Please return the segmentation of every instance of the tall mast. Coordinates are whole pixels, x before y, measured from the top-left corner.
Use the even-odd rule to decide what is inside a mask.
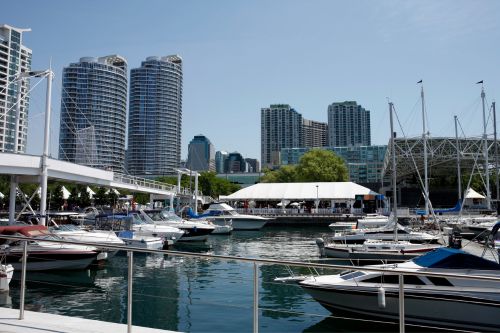
[[[496,189],[496,193],[497,207],[498,207],[500,196],[500,192],[498,175],[498,149],[497,138],[496,117],[496,103],[492,102],[493,117],[494,129],[494,143],[495,163],[495,173]]]
[[[458,119],[456,115],[454,116],[455,124],[456,146],[457,162],[457,173],[458,193],[458,200],[461,201],[462,199],[461,180],[460,160],[460,151],[458,134],[457,125]]]
[[[395,139],[395,134],[393,128],[393,103],[389,101],[390,121],[390,132],[391,130],[390,142],[392,154],[392,173],[393,201],[393,205],[394,227],[394,241],[398,241],[398,235],[397,237],[398,228],[397,205],[397,188],[396,183],[397,179],[396,168],[396,162]]]
[[[484,167],[486,182],[487,205],[487,209],[490,210],[491,208],[491,196],[490,192],[489,171],[488,151],[487,134],[486,118],[485,105],[485,94],[484,90],[483,81],[479,81],[482,85],[481,94],[482,103],[483,121],[483,137],[484,145],[483,149],[484,161]]]
[[[424,177],[425,207],[425,215],[429,215],[429,187],[428,183],[427,152],[427,135],[425,115],[425,105],[423,83],[420,79],[421,89],[421,100],[422,120],[422,124],[423,132],[422,137],[423,141],[424,173]]]

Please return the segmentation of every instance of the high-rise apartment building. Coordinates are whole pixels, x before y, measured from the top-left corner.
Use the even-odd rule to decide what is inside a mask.
[[[15,147],[15,132],[18,131],[17,152],[26,152],[27,132],[28,128],[29,90],[29,79],[22,80],[21,89],[21,96],[19,124],[19,128],[16,129],[16,110],[19,79],[18,81],[19,74],[31,71],[31,63],[32,51],[22,44],[22,38],[23,32],[30,31],[29,29],[20,29],[5,25],[0,25],[0,152],[13,152]]]
[[[200,134],[195,136],[194,137],[189,144],[188,149],[188,159],[186,165],[188,169],[195,171],[209,171],[214,172],[216,171],[215,164],[215,151],[214,146],[206,136]]]
[[[302,128],[303,140],[303,147],[324,147],[328,146],[328,123],[320,122],[312,120],[303,119],[302,124],[303,130]]]
[[[346,102],[334,103],[328,106],[328,134],[329,145],[337,147],[360,146],[370,146],[371,144],[370,111],[365,109],[354,101],[344,101]]]
[[[127,163],[129,173],[147,177],[176,174],[175,169],[180,168],[181,151],[182,104],[183,84],[183,75],[182,58],[176,54],[162,57],[149,57],[137,68],[131,70],[130,98],[129,103],[129,121]]]
[[[225,160],[228,156],[228,152],[224,151],[217,151],[215,155],[215,159],[216,173],[223,173],[225,172],[224,165]]]
[[[123,171],[125,155],[126,109],[127,95],[127,64],[125,59],[118,55],[111,55],[97,58],[91,57],[82,57],[78,63],[73,63],[63,69],[62,78],[61,109],[59,149],[59,159],[94,167],[119,171]]]
[[[302,115],[286,104],[276,104],[266,108],[261,108],[261,159],[262,167],[268,167],[272,168],[280,165],[280,159],[279,155],[282,148],[286,148],[303,147],[302,122]]]

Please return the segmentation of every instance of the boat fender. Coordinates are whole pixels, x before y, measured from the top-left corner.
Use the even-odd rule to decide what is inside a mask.
[[[378,304],[379,308],[384,309],[386,308],[386,301],[385,294],[385,290],[382,286],[378,288]]]
[[[316,240],[315,241],[319,249],[320,253],[321,256],[325,256],[325,243],[323,239],[321,238],[316,238]]]

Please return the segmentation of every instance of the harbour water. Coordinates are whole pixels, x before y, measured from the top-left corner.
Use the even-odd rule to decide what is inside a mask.
[[[253,323],[253,264],[240,262],[138,254],[134,258],[133,325],[185,332],[251,332]],[[42,273],[27,272],[26,310],[31,310],[112,322],[125,323],[127,311],[127,256],[118,254],[101,267],[85,271]],[[273,282],[274,277],[289,275],[284,267],[265,265],[259,267],[259,332],[314,332],[397,331],[397,325],[383,325],[357,321],[328,318],[331,314],[297,286]],[[259,231],[235,231],[231,236],[211,236],[205,244],[176,245],[176,250],[244,257],[302,261],[318,261],[320,256],[314,238],[328,236],[332,232],[326,227],[267,227]],[[5,306],[19,308],[19,275],[11,282],[10,299]]]

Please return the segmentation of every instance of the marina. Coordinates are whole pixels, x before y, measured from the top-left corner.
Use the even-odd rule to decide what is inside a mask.
[[[323,273],[340,271],[324,268],[328,265],[350,265],[348,261],[342,260],[322,259],[313,238],[320,236],[326,238],[333,233],[326,227],[288,227],[282,228],[266,227],[257,231],[235,231],[229,236],[210,236],[206,242],[194,243],[175,243],[169,255],[135,253],[133,263],[132,321],[134,326],[147,327],[170,331],[217,332],[251,331],[255,324],[253,315],[255,302],[254,277],[257,276],[258,331],[282,332],[321,332],[334,330],[349,331],[397,331],[397,321],[367,319],[363,317],[330,312],[325,309],[296,284],[284,284],[274,279],[291,275],[287,266],[273,264],[282,261],[303,263],[304,268],[296,267],[292,270],[299,274],[310,274],[307,264],[325,266],[316,270]],[[121,252],[100,265],[77,271],[27,272],[25,306],[27,310],[122,324],[127,323],[127,256]],[[12,281],[10,291],[4,297],[3,307],[19,309],[19,270]],[[477,254],[481,254],[482,246],[473,243],[465,246]],[[496,260],[496,254],[488,250],[487,257]],[[261,260],[256,267],[252,259]],[[407,324],[409,331],[414,326]],[[228,261],[222,258],[235,258]]]

